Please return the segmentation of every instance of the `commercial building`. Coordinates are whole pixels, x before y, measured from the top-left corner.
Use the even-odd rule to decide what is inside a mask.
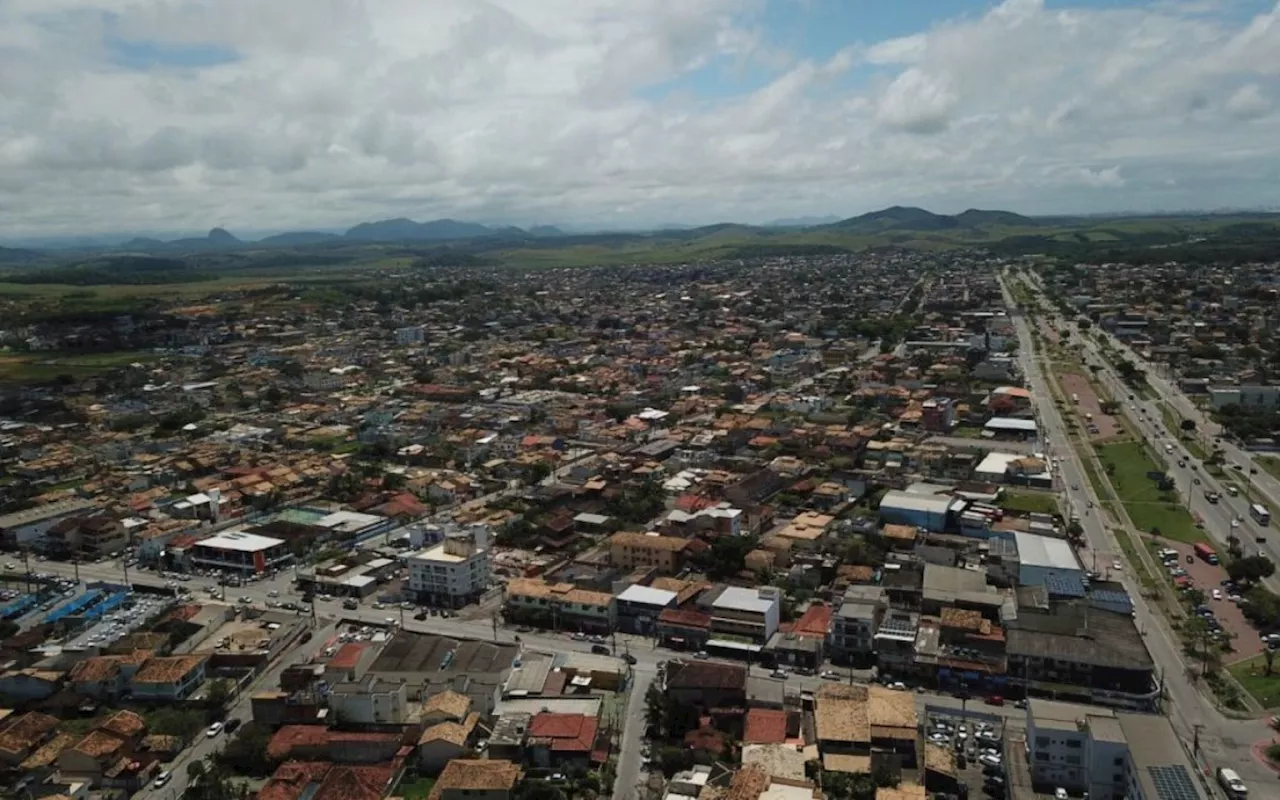
[[[637,584],[629,587],[616,596],[618,628],[621,632],[643,635],[649,635],[656,630],[659,617],[665,609],[674,609],[677,604],[678,594],[673,591],[654,588]]]
[[[457,607],[477,600],[487,589],[491,579],[488,534],[488,529],[480,525],[477,530],[451,534],[441,542],[408,558],[409,587],[419,602]]]
[[[620,532],[610,537],[610,562],[613,566],[628,570],[641,567],[658,569],[669,574],[674,574],[680,571],[689,542],[685,539],[653,533]]]
[[[832,659],[841,663],[858,663],[870,660],[875,652],[875,636],[888,604],[884,590],[878,586],[855,585],[848,588],[833,615],[829,644]]]
[[[887,492],[880,501],[879,512],[881,520],[887,523],[905,525],[921,528],[940,533],[948,527],[950,516],[963,510],[965,501],[946,495],[926,494],[894,490]]]
[[[1280,385],[1252,385],[1248,386],[1210,387],[1208,391],[1210,396],[1211,404],[1214,409],[1220,409],[1227,406],[1233,405],[1248,409],[1273,409],[1280,408]]]
[[[779,627],[782,595],[780,588],[772,587],[744,588],[733,586],[728,586],[718,591],[709,593],[699,600],[698,604],[711,618],[711,644],[724,644],[747,639],[760,645],[766,643]]]
[[[366,724],[400,724],[406,721],[407,697],[407,683],[385,681],[375,674],[367,674],[361,681],[341,682],[331,687],[328,698],[330,707],[343,723]]]
[[[1017,546],[1019,569],[1018,579],[1019,585],[1026,586],[1046,585],[1064,582],[1079,584],[1083,595],[1083,581],[1085,573],[1070,546],[1066,540],[1030,533],[1014,532],[1013,536]]]
[[[1116,712],[1091,706],[1036,699],[1031,699],[1027,709],[1027,734],[1028,764],[1034,784],[1061,787],[1072,793],[1086,792],[1092,797],[1164,798],[1175,797],[1185,800],[1200,800],[1206,796],[1195,775],[1195,766],[1190,762],[1167,717],[1150,714]]]
[[[201,567],[252,573],[263,573],[287,564],[293,560],[284,540],[245,532],[232,531],[220,533],[199,541],[190,549],[189,558],[192,563]]]
[[[96,504],[90,501],[81,499],[72,499],[39,506],[32,508],[0,515],[0,544],[13,548],[37,544],[58,521],[74,516],[81,516],[97,508]]]

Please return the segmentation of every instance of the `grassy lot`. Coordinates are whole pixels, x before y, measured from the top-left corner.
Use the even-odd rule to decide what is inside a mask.
[[[413,781],[404,781],[399,785],[397,794],[407,800],[425,800],[430,792],[435,783],[435,779],[427,777],[420,777]]]
[[[29,353],[0,355],[0,382],[36,382],[53,380],[60,375],[70,375],[74,377],[83,377],[104,372],[136,362],[149,363],[157,360],[158,356],[148,351],[125,351],[119,352],[84,354]]]
[[[1267,472],[1278,479],[1280,479],[1280,458],[1269,456],[1262,456],[1256,458],[1258,465]]]
[[[1162,536],[1190,543],[1206,540],[1204,533],[1195,527],[1192,517],[1180,503],[1168,500],[1166,495],[1146,473],[1160,470],[1156,463],[1141,442],[1125,442],[1098,447],[1099,457],[1107,471],[1118,496],[1135,526],[1147,532],[1158,530]]]
[[[1054,494],[1043,492],[1019,491],[1006,489],[1001,495],[1000,506],[1006,510],[1030,513],[1058,514],[1059,510],[1057,498]]]
[[[1232,675],[1261,706],[1269,709],[1280,705],[1280,657],[1274,664],[1275,670],[1271,676],[1265,676],[1265,659],[1261,654],[1250,659],[1232,665],[1227,668]]]
[[[951,430],[948,435],[952,437],[963,438],[969,438],[976,439],[981,438],[982,430],[981,428],[970,426],[958,426]]]

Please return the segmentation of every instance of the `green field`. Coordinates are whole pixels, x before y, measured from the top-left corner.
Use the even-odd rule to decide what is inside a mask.
[[[1058,502],[1055,495],[1046,492],[1020,491],[1005,489],[1001,496],[999,505],[1006,510],[1030,513],[1059,514]]]
[[[1256,458],[1258,465],[1267,472],[1278,479],[1280,479],[1280,458],[1272,456],[1261,456]]]
[[[0,355],[0,382],[13,382],[17,383],[51,381],[62,375],[80,378],[95,375],[136,362],[146,364],[157,360],[158,356],[148,350],[88,354],[60,355],[49,353],[8,354]]]
[[[1273,663],[1273,673],[1269,676],[1265,675],[1265,659],[1261,654],[1250,659],[1232,665],[1227,668],[1232,675],[1255,700],[1264,708],[1269,709],[1280,706],[1280,657]]]
[[[1164,537],[1191,543],[1207,539],[1203,532],[1195,527],[1192,517],[1178,501],[1168,501],[1155,482],[1148,477],[1147,472],[1161,471],[1154,460],[1141,442],[1125,442],[1098,447],[1099,458],[1110,473],[1110,479],[1120,500],[1134,525],[1146,532],[1158,531]]]

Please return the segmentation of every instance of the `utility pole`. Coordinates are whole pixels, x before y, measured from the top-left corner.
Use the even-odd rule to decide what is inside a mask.
[[[1198,756],[1200,752],[1200,732],[1204,725],[1198,723],[1193,725],[1193,755]]]

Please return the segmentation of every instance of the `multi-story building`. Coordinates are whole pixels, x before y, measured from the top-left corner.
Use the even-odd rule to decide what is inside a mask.
[[[610,538],[610,562],[613,566],[628,570],[640,567],[652,567],[669,574],[674,574],[680,571],[689,541],[684,539],[652,533],[620,532]]]
[[[1280,408],[1280,385],[1240,385],[1242,386],[1209,387],[1209,393],[1212,407],[1218,409],[1231,405],[1249,409],[1273,409]]]
[[[220,533],[198,541],[190,549],[189,558],[192,563],[202,567],[250,573],[263,573],[287,564],[293,557],[284,540],[245,532],[232,531]]]
[[[955,425],[955,405],[951,398],[941,397],[925,400],[921,407],[921,427],[931,432],[948,433]]]
[[[362,680],[338,683],[331,688],[329,695],[329,705],[337,714],[341,723],[372,724],[400,724],[405,721],[407,705],[407,684],[387,681],[375,675],[366,675]]]
[[[425,336],[423,327],[419,325],[398,328],[395,332],[395,340],[397,345],[403,346],[413,344],[418,344],[424,341]]]
[[[419,602],[448,605],[456,607],[472,602],[482,595],[490,583],[491,574],[487,528],[481,527],[476,530],[448,535],[443,541],[408,558],[409,586]]]
[[[881,587],[856,585],[848,588],[834,613],[828,642],[832,659],[841,663],[863,663],[873,658],[875,649],[874,637],[887,606],[886,594]]]
[[[580,589],[569,583],[552,584],[542,579],[522,579],[509,580],[506,589],[505,614],[508,620],[529,623],[558,630],[565,629],[608,634],[615,629],[617,620],[616,601],[611,594]]]
[[[142,701],[175,701],[187,699],[202,683],[206,675],[207,655],[185,655],[181,656],[155,657],[147,660],[131,679],[130,684],[134,699]]]
[[[727,585],[722,590],[710,592],[699,599],[698,604],[711,618],[710,640],[740,641],[744,639],[762,645],[777,631],[780,621],[782,591],[775,587],[745,588]]]
[[[1116,712],[1095,707],[1032,698],[1028,703],[1026,732],[1027,756],[1033,784],[1060,787],[1072,793],[1087,792],[1090,797],[1162,798],[1175,796],[1189,800],[1206,797],[1195,772],[1167,717],[1150,714]]]
[[[0,543],[9,547],[19,547],[38,544],[50,529],[59,521],[73,516],[81,516],[97,508],[96,504],[88,500],[78,499],[71,499],[43,505],[7,514],[0,515]]]
[[[678,594],[672,591],[644,586],[638,584],[629,587],[616,596],[618,623],[619,630],[629,633],[644,635],[649,635],[656,630],[658,619],[664,610],[676,608]]]

